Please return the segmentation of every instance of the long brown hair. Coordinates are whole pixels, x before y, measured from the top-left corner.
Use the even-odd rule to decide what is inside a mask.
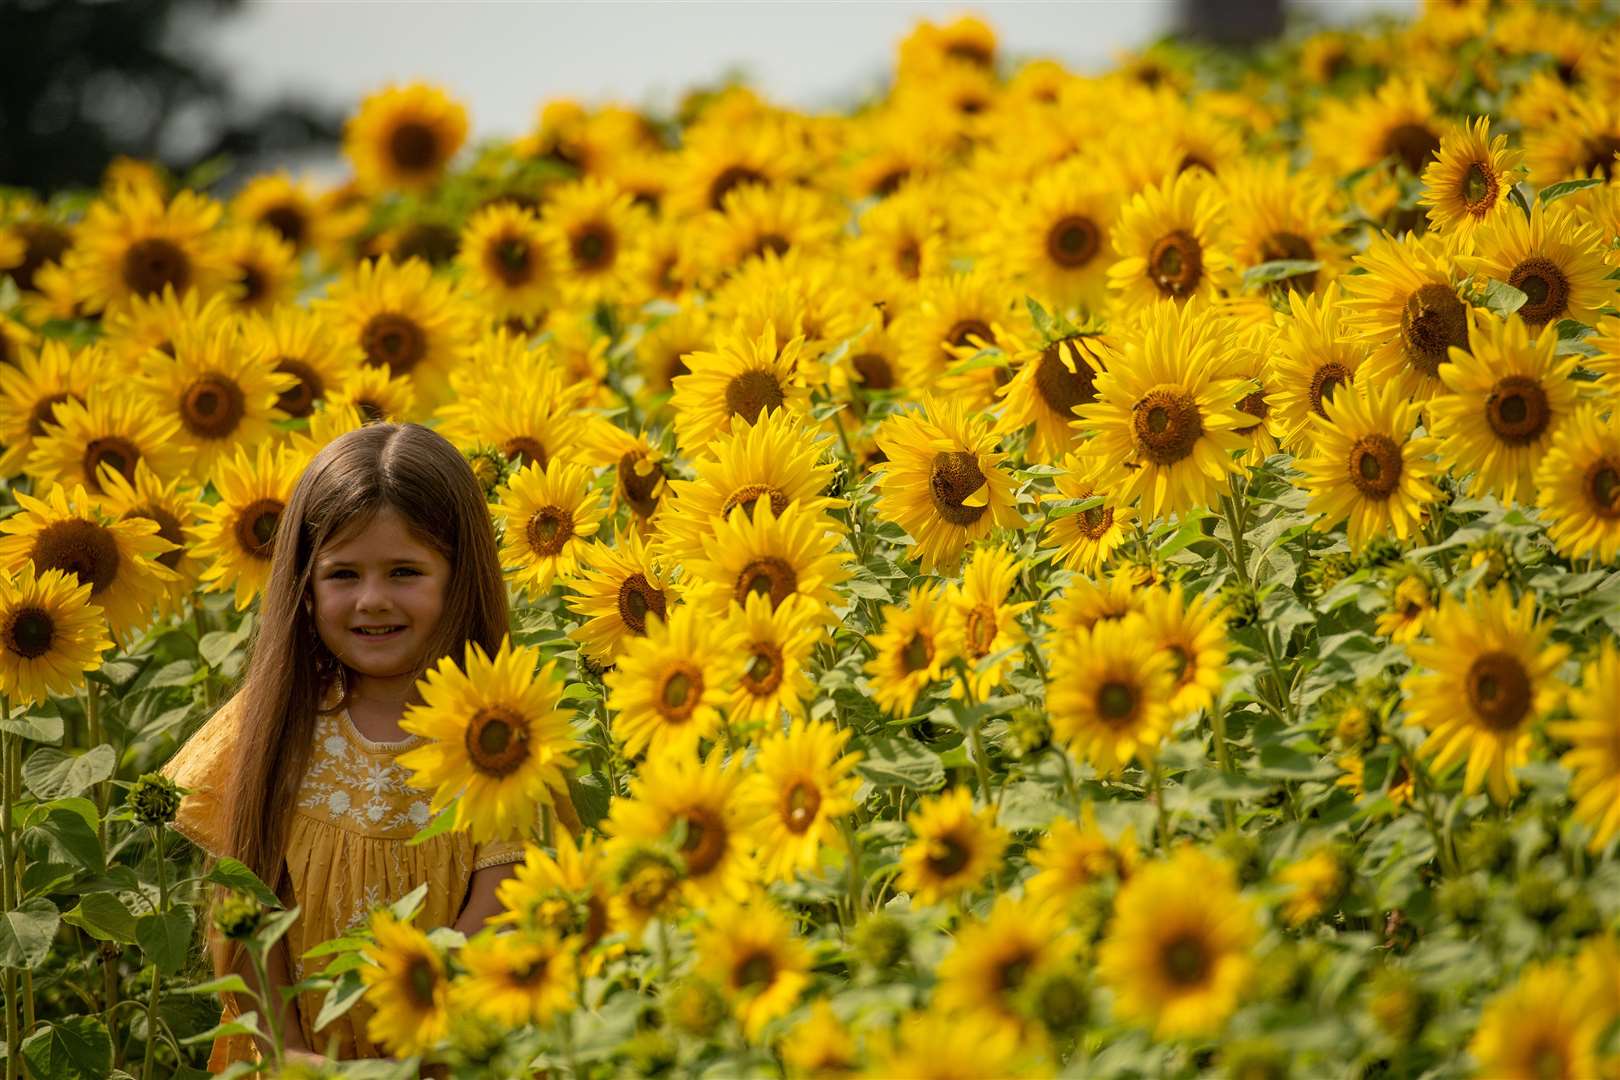
[[[442,613],[417,670],[417,676],[447,654],[460,659],[468,642],[476,642],[493,655],[508,630],[507,597],[487,505],[467,461],[442,437],[421,425],[376,423],[339,437],[318,453],[302,474],[276,528],[268,584],[263,595],[246,677],[232,704],[242,712],[228,816],[227,849],[273,889],[280,888],[288,828],[309,759],[319,711],[346,673],[320,639],[306,599],[311,596],[312,564],[323,545],[362,528],[385,507],[397,513],[415,537],[439,551],[450,565]]]

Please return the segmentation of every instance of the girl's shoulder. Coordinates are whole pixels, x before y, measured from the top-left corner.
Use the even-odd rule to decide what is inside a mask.
[[[185,792],[175,824],[176,829],[198,846],[215,855],[223,854],[228,826],[227,801],[237,764],[235,754],[240,738],[242,707],[240,697],[233,697],[217,710],[179,749],[160,771]]]

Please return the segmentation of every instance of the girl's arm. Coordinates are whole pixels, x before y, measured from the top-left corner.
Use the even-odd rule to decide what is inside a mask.
[[[454,929],[470,937],[481,929],[488,918],[500,913],[501,905],[496,896],[497,887],[501,882],[514,875],[519,864],[507,863],[476,870],[471,877],[467,897],[462,910],[454,925]]]

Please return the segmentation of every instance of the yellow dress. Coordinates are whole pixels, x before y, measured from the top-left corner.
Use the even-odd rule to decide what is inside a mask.
[[[373,908],[396,901],[425,881],[430,887],[414,924],[423,930],[452,924],[461,912],[474,870],[523,860],[522,842],[474,845],[464,832],[445,832],[413,848],[405,842],[430,821],[429,794],[408,784],[409,771],[398,766],[397,755],[425,741],[419,736],[385,744],[365,738],[345,710],[322,714],[290,826],[286,858],[291,901],[302,913],[286,937],[293,983],[322,970],[329,958],[303,961],[305,951],[364,923]],[[225,856],[226,807],[222,797],[229,790],[240,711],[232,702],[218,711],[176,754],[162,771],[190,793],[183,799],[175,826],[183,835],[214,856]],[[325,993],[305,993],[299,1000],[299,1018],[307,1044],[344,1058],[378,1056],[385,1053],[365,1036],[368,1010],[363,1001],[319,1032],[313,1030]],[[216,1041],[209,1067],[215,1073],[234,1061],[258,1058],[251,1038],[240,1036]],[[236,1015],[236,1003],[226,994],[225,1015]]]

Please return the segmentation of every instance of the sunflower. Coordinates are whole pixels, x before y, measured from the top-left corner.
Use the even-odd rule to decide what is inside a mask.
[[[11,478],[22,472],[37,440],[47,434],[47,426],[55,423],[55,407],[72,401],[82,405],[111,363],[103,346],[92,345],[75,352],[65,341],[46,340],[37,353],[25,350],[14,363],[0,364],[0,443],[6,448],[0,456],[0,474]]]
[[[1027,1074],[1029,1069],[1018,1029],[998,1017],[978,1012],[952,1015],[934,1009],[904,1014],[893,1031],[890,1044],[869,1073],[874,1077],[904,1077],[910,1080],[963,1080],[980,1077],[1007,1077]]]
[[[358,347],[367,365],[387,370],[393,377],[409,376],[417,393],[431,406],[443,402],[449,389],[449,375],[457,352],[468,340],[475,309],[454,294],[448,281],[434,279],[430,265],[417,259],[397,264],[385,255],[379,259],[363,261],[331,287],[326,298],[315,301],[315,310],[330,322],[341,344]]]
[[[745,186],[778,184],[799,176],[807,166],[805,153],[790,136],[785,126],[773,121],[756,121],[737,127],[717,122],[702,123],[686,131],[670,184],[668,210],[678,216],[722,209],[726,195]]]
[[[1378,615],[1376,626],[1377,632],[1397,643],[1408,643],[1417,639],[1424,629],[1437,601],[1437,590],[1430,574],[1418,564],[1406,563],[1388,576],[1385,588],[1385,610]]]
[[[294,383],[277,396],[276,407],[290,419],[307,419],[314,413],[317,405],[339,386],[349,382],[358,374],[359,355],[353,348],[341,346],[325,322],[305,309],[289,305],[278,308],[267,316],[254,315],[242,324],[240,345],[243,352],[280,374],[293,377]]]
[[[1567,98],[1567,107],[1561,108],[1552,122],[1527,128],[1526,153],[1532,181],[1541,186],[1572,178],[1598,177],[1611,182],[1618,173],[1616,155],[1620,153],[1620,113],[1608,99],[1577,95]]]
[[[583,833],[577,847],[571,838],[561,838],[554,856],[534,843],[525,843],[525,860],[516,866],[513,874],[500,882],[495,893],[503,911],[487,920],[491,926],[513,925],[528,931],[556,934],[575,941],[582,953],[591,949],[608,934],[610,896],[602,845],[594,833]],[[592,964],[585,964],[585,974],[592,974]]]
[[[1269,381],[1268,406],[1281,431],[1280,443],[1299,454],[1311,448],[1312,417],[1326,418],[1324,405],[1338,389],[1351,382],[1368,354],[1365,345],[1344,327],[1339,285],[1332,282],[1317,296],[1288,295],[1291,317],[1283,320],[1268,367]]]
[[[795,503],[810,512],[830,511],[842,505],[842,501],[824,496],[835,472],[825,436],[819,436],[800,416],[779,410],[757,421],[736,419],[729,432],[712,440],[692,465],[694,480],[671,480],[672,509],[659,520],[661,549],[677,562],[701,558],[704,541],[739,507],[750,517],[755,505],[764,500],[778,516]]]
[[[399,756],[400,767],[412,770],[411,785],[433,792],[431,811],[437,813],[455,801],[455,828],[469,831],[476,844],[523,835],[537,821],[537,809],[554,806],[573,764],[572,753],[578,745],[567,713],[559,707],[562,689],[552,660],[540,666],[540,649],[503,642],[493,660],[475,643],[469,642],[463,667],[446,656],[416,684],[422,701],[407,708],[400,727],[430,741]]]
[[[25,196],[12,196],[5,209],[7,218],[2,231],[19,243],[21,248],[6,271],[21,292],[37,292],[41,289],[40,274],[48,268],[57,267],[75,242],[76,226],[70,224],[58,213]]]
[[[175,354],[176,342],[183,337],[202,334],[223,324],[239,328],[242,322],[224,294],[217,293],[205,298],[193,290],[177,294],[173,288],[166,288],[161,294],[148,298],[134,298],[117,310],[105,313],[102,319],[103,342],[113,357],[129,365],[137,365],[154,349],[171,357]]]
[[[858,219],[859,234],[851,243],[851,254],[881,277],[892,277],[904,282],[933,279],[947,272],[949,264],[947,241],[948,221],[940,204],[939,187],[912,183],[865,211]]]
[[[491,318],[499,320],[536,318],[556,306],[556,273],[550,261],[545,235],[535,215],[527,209],[504,201],[483,208],[469,218],[460,235],[457,263],[461,267],[463,292]]]
[[[1558,551],[1572,560],[1592,553],[1604,563],[1613,563],[1620,554],[1620,413],[1601,420],[1597,409],[1586,405],[1573,414],[1556,435],[1536,474],[1537,506],[1549,520],[1548,536]]]
[[[790,922],[772,902],[762,897],[749,904],[724,903],[709,914],[707,923],[694,936],[700,973],[720,987],[729,998],[747,1039],[757,1040],[766,1024],[790,1011],[809,981],[811,952],[796,935]]]
[[[1583,667],[1581,682],[1570,692],[1569,703],[1572,719],[1548,724],[1550,734],[1573,745],[1560,759],[1560,764],[1572,774],[1570,786],[1574,818],[1590,827],[1593,832],[1587,846],[1597,854],[1620,832],[1620,653],[1611,641],[1604,641],[1597,656]]]
[[[1587,324],[1597,323],[1600,310],[1614,297],[1615,287],[1605,255],[1609,244],[1594,227],[1579,220],[1575,214],[1560,206],[1550,210],[1538,199],[1528,219],[1520,213],[1503,214],[1476,233],[1475,255],[1458,257],[1458,263],[1481,279],[1501,280],[1525,293],[1527,300],[1516,312],[1526,323],[1538,329],[1567,318]]]
[[[1527,593],[1516,604],[1505,583],[1490,591],[1476,589],[1460,602],[1447,595],[1429,623],[1429,640],[1407,646],[1415,668],[1403,681],[1408,719],[1431,732],[1418,751],[1439,773],[1466,759],[1464,793],[1469,796],[1487,786],[1494,801],[1505,803],[1519,790],[1515,770],[1529,761],[1534,723],[1558,703],[1564,688],[1556,673],[1569,648],[1549,643],[1551,621],[1537,621],[1535,598]]]
[[[166,601],[159,606],[161,611],[178,612],[190,596],[203,568],[203,563],[189,547],[194,524],[202,520],[208,509],[198,496],[199,491],[183,477],[164,482],[145,462],[137,463],[132,479],[104,464],[100,472],[101,494],[99,501],[103,511],[117,520],[143,519],[155,522],[158,526],[157,535],[175,546],[157,557],[159,564],[176,572],[177,579],[169,585]]]
[[[543,468],[537,461],[513,474],[492,513],[504,529],[500,558],[510,568],[508,576],[519,590],[536,600],[545,597],[556,579],[568,580],[576,570],[578,556],[589,538],[596,533],[607,510],[596,492],[591,489],[591,469],[554,459]]]
[[[1549,1077],[1571,1080],[1604,1075],[1606,1070],[1600,1062],[1600,1038],[1610,1018],[1603,1010],[1590,1008],[1582,995],[1570,993],[1572,974],[1567,960],[1529,964],[1511,987],[1497,993],[1485,1005],[1467,1050],[1479,1067],[1478,1075],[1515,1080],[1538,1080]]]
[[[1227,475],[1239,469],[1232,456],[1247,440],[1235,430],[1253,422],[1239,407],[1253,387],[1246,379],[1226,377],[1230,357],[1223,329],[1209,307],[1182,307],[1164,302],[1147,310],[1137,330],[1126,339],[1123,355],[1095,380],[1098,400],[1077,410],[1076,428],[1094,430],[1093,437],[1081,445],[1078,452],[1094,461],[1098,476],[1123,467],[1129,471],[1109,493],[1125,504],[1141,503],[1142,515],[1150,520],[1213,504]]]
[[[704,540],[704,557],[685,563],[692,580],[704,591],[710,612],[722,617],[752,594],[767,595],[774,610],[792,596],[796,596],[820,619],[830,616],[830,609],[843,601],[838,588],[851,576],[851,555],[837,549],[843,534],[826,514],[792,503],[777,516],[768,499],[758,499],[750,515],[740,506],[733,509],[728,519],[716,525],[713,535]]]
[[[1146,766],[1177,717],[1170,706],[1177,689],[1174,661],[1170,653],[1159,647],[1139,615],[1120,619],[1102,619],[1088,629],[1078,627],[1059,638],[1051,648],[1047,701],[1053,733],[1104,774],[1115,775],[1134,759]]]
[[[82,686],[84,673],[100,668],[101,654],[112,647],[100,606],[90,603],[91,585],[55,568],[36,575],[32,562],[25,562],[21,568],[0,576],[0,692],[13,704],[36,705],[54,696],[71,696]]]
[[[1325,531],[1348,519],[1347,532],[1352,551],[1358,554],[1367,543],[1391,529],[1402,542],[1418,527],[1424,507],[1441,496],[1429,479],[1440,470],[1429,458],[1437,439],[1412,435],[1420,406],[1405,400],[1397,384],[1366,378],[1324,402],[1325,416],[1313,419],[1313,454],[1298,462],[1310,495],[1307,512],[1320,515],[1315,528]]]
[[[256,176],[247,181],[231,201],[230,212],[234,220],[272,229],[299,254],[313,249],[328,257],[335,253],[342,242],[359,229],[368,215],[368,208],[362,205],[344,209],[323,205],[305,183],[295,181],[284,171]]]
[[[1077,408],[1096,401],[1095,378],[1115,360],[1114,344],[1101,335],[1074,335],[1062,337],[1038,348],[1024,343],[1019,336],[1011,333],[1004,335],[1017,373],[996,392],[1004,401],[1004,411],[997,425],[998,433],[1009,434],[1034,425],[1026,456],[1032,462],[1052,462],[1073,450],[1080,437],[1072,426]]]
[[[578,984],[577,957],[571,942],[552,933],[499,933],[487,930],[470,938],[456,958],[466,972],[455,979],[450,989],[450,1005],[461,1011],[479,1014],[496,1024],[514,1027],[546,1024],[553,1016],[568,1013],[576,1007],[575,995]]]
[[[948,610],[940,587],[912,585],[902,605],[883,605],[883,631],[868,638],[875,656],[863,668],[872,681],[871,690],[875,703],[892,715],[908,716],[919,696],[933,684],[944,679],[949,665],[955,656],[947,626]]]
[[[948,1012],[981,1012],[1018,1023],[1017,996],[1050,969],[1061,964],[1074,949],[1073,936],[1061,907],[1004,895],[998,896],[984,920],[964,923],[957,933],[954,945],[937,966],[938,986],[934,1000],[935,1006]]]
[[[922,413],[895,413],[885,420],[875,439],[887,459],[878,468],[879,517],[899,525],[915,539],[915,553],[925,573],[955,562],[968,544],[987,537],[995,526],[1016,530],[1024,524],[1014,505],[1014,480],[1000,465],[1008,455],[995,451],[996,439],[984,417],[972,415],[963,401],[924,397]]]
[[[1336,175],[1341,176],[1384,164],[1404,169],[1414,177],[1420,176],[1441,146],[1442,130],[1426,86],[1417,78],[1391,78],[1372,93],[1345,102],[1329,100],[1307,128],[1307,137],[1317,157]]]
[[[1100,978],[1115,992],[1114,1011],[1118,1018],[1151,1027],[1157,1037],[1217,1034],[1235,1008],[1254,967],[1250,952],[1259,934],[1253,905],[1239,894],[1230,865],[1186,845],[1166,859],[1140,867],[1122,887],[1115,903],[1115,916],[1098,956]]]
[[[931,798],[922,799],[906,820],[915,838],[901,851],[898,887],[910,893],[914,905],[924,906],[941,902],[979,884],[985,876],[999,868],[1008,835],[994,824],[994,808],[975,812],[969,788],[957,786]]]
[[[1174,680],[1169,706],[1172,716],[1185,716],[1197,709],[1214,709],[1227,672],[1228,644],[1225,613],[1219,601],[1210,595],[1198,595],[1187,601],[1179,582],[1168,587],[1146,590],[1142,610],[1146,632],[1158,650],[1169,654]]]
[[[1116,841],[1105,834],[1097,822],[1093,803],[1088,800],[1082,804],[1078,822],[1063,816],[1051,823],[1038,845],[1029,855],[1030,865],[1037,872],[1025,883],[1026,894],[1037,903],[1058,905],[1067,909],[1075,909],[1088,888],[1111,879],[1122,881],[1128,879],[1140,859],[1134,828],[1127,824]]]
[[[300,277],[295,249],[274,230],[264,226],[239,226],[226,230],[217,241],[220,258],[225,266],[229,304],[238,312],[267,314],[281,306],[293,303],[296,299]]]
[[[606,673],[607,705],[613,714],[612,733],[628,759],[648,751],[652,759],[672,754],[680,756],[695,754],[701,739],[712,738],[723,722],[720,710],[728,701],[727,665],[716,647],[714,626],[691,606],[681,605],[672,609],[666,619],[647,621],[645,635],[626,640],[612,670]]]
[[[839,1018],[827,998],[818,998],[806,1018],[793,1027],[778,1046],[789,1077],[814,1077],[854,1073],[857,1066],[858,1056],[855,1041],[849,1029]]]
[[[32,354],[36,346],[36,337],[27,325],[8,315],[0,314],[0,368],[15,366],[19,365],[23,357]]]
[[[1441,138],[1437,159],[1426,166],[1422,175],[1424,191],[1418,202],[1428,207],[1428,219],[1434,228],[1466,237],[1510,208],[1508,194],[1522,174],[1523,152],[1507,148],[1507,135],[1490,136],[1489,118],[1479,117],[1470,122],[1458,123]]]
[[[393,190],[423,192],[434,187],[467,137],[468,123],[466,109],[439,88],[420,82],[404,86],[390,86],[367,96],[345,127],[342,147],[354,170],[356,182],[362,191],[373,194]]]
[[[1162,299],[1181,304],[1193,297],[1213,298],[1230,268],[1229,256],[1217,243],[1222,190],[1201,172],[1188,171],[1138,192],[1122,210],[1113,235],[1115,249],[1120,257],[1108,270],[1109,283],[1126,312],[1144,308]]]
[[[853,772],[863,755],[844,751],[852,732],[821,721],[806,721],[801,718],[793,721],[785,732],[778,730],[761,741],[744,794],[759,855],[761,873],[766,881],[789,881],[799,872],[814,872],[820,865],[824,848],[843,845],[837,830],[846,815],[855,809],[855,795],[862,782]]]
[[[1039,301],[1060,308],[1079,307],[1089,312],[1100,312],[1106,300],[1112,225],[1117,215],[1117,198],[1108,185],[1098,180],[1092,165],[1075,157],[1038,177],[1018,198],[1010,200],[1003,211],[997,232],[989,242],[1007,276],[1023,283]]]
[[[362,423],[381,422],[404,423],[418,417],[417,394],[409,376],[390,376],[389,369],[361,364],[328,393],[326,409],[311,416],[311,431],[317,426],[317,418],[324,415],[336,420],[351,414]]]
[[[485,335],[467,351],[465,363],[451,377],[454,400],[437,410],[444,436],[465,450],[491,445],[517,463],[545,468],[555,460],[576,461],[583,457],[578,448],[584,424],[576,412],[589,388],[570,381],[561,365],[553,361],[547,347],[534,348],[523,338],[503,329]]]
[[[642,393],[648,400],[643,405],[650,406],[653,400],[673,393],[673,380],[690,372],[685,359],[689,354],[702,350],[712,339],[711,315],[705,307],[689,305],[650,326],[634,344],[636,365],[644,385]]]
[[[235,590],[236,610],[246,609],[267,584],[279,522],[307,460],[289,449],[275,449],[270,442],[262,442],[253,456],[244,447],[232,458],[221,460],[211,479],[221,498],[207,507],[203,521],[196,527],[195,557],[210,562],[199,578],[209,591]]]
[[[665,454],[646,433],[634,434],[599,416],[587,416],[580,439],[579,459],[594,467],[611,469],[613,478],[610,514],[616,514],[621,505],[630,508],[632,526],[648,531],[667,491],[666,476],[672,467]]]
[[[1342,900],[1351,883],[1344,861],[1331,846],[1324,845],[1282,867],[1274,876],[1278,885],[1286,887],[1287,895],[1280,907],[1280,913],[1290,927],[1300,927],[1332,912]]]
[[[709,213],[692,226],[696,233],[686,250],[687,277],[702,281],[720,277],[740,269],[748,260],[781,257],[790,252],[813,252],[825,249],[841,232],[842,221],[825,195],[810,188],[746,185],[726,194],[721,210]]]
[[[925,279],[919,283],[914,306],[896,317],[891,331],[900,344],[900,384],[926,394],[962,394],[975,407],[987,407],[992,403],[1000,369],[991,366],[953,374],[952,369],[998,341],[994,327],[1004,320],[1011,307],[1008,284],[982,268],[971,272]]]
[[[380,909],[371,917],[370,930],[375,943],[361,951],[366,963],[360,967],[360,977],[366,989],[366,1001],[375,1011],[367,1020],[367,1037],[397,1055],[417,1054],[429,1048],[443,1038],[449,1027],[449,977],[445,961],[437,947],[420,930],[396,919],[387,909]]]
[[[668,575],[650,555],[644,541],[635,531],[620,536],[612,546],[598,542],[588,546],[577,555],[579,571],[567,585],[576,594],[565,599],[570,610],[588,619],[571,633],[588,658],[600,667],[613,664],[629,639],[646,636],[650,618],[663,621],[676,596]]]
[[[135,631],[145,627],[175,573],[156,559],[175,547],[158,535],[158,523],[133,517],[114,521],[101,512],[82,487],[70,489],[58,484],[42,499],[13,490],[20,511],[0,523],[0,573],[16,573],[30,561],[41,575],[56,569],[75,576],[78,583],[90,585],[90,601],[104,612],[112,638],[124,645]]]
[[[740,325],[730,333],[719,333],[714,350],[693,352],[684,358],[690,372],[674,379],[671,406],[675,412],[675,427],[681,446],[691,453],[702,449],[717,436],[730,431],[734,417],[753,424],[762,414],[783,410],[800,415],[808,411],[808,391],[795,372],[803,342],[802,337],[786,342],[779,351],[774,327],[767,325],[758,338],[748,338]]]
[[[742,607],[733,606],[721,632],[721,651],[739,672],[726,709],[737,730],[747,733],[759,728],[769,731],[778,727],[783,710],[791,716],[802,716],[804,704],[814,693],[806,667],[811,652],[824,635],[816,606],[802,602],[796,595],[774,608],[768,594],[748,593]]]
[[[1533,473],[1562,423],[1575,410],[1579,385],[1572,380],[1577,356],[1557,357],[1558,336],[1554,325],[1543,325],[1534,338],[1516,313],[1507,319],[1477,318],[1470,332],[1470,352],[1452,350],[1451,362],[1441,367],[1440,376],[1450,393],[1432,398],[1428,410],[1443,462],[1458,475],[1473,473],[1472,494],[1494,493],[1506,502],[1534,497]]]
[[[1274,324],[1261,327],[1250,327],[1237,336],[1230,353],[1229,366],[1224,375],[1247,380],[1248,390],[1236,407],[1242,423],[1233,432],[1245,439],[1245,446],[1238,456],[1239,463],[1257,467],[1278,450],[1285,430],[1282,418],[1272,409],[1272,397],[1276,386],[1271,359],[1276,349],[1277,329]]]
[[[1426,400],[1442,389],[1438,368],[1449,359],[1449,349],[1468,347],[1469,303],[1459,294],[1450,239],[1433,233],[1417,240],[1409,235],[1399,241],[1385,234],[1373,238],[1367,250],[1354,260],[1366,273],[1343,276],[1345,325],[1360,333],[1371,353],[1366,362],[1366,375],[1378,384],[1397,383],[1402,395]]]
[[[689,754],[654,754],[642,763],[626,797],[613,799],[605,829],[610,838],[609,855],[619,860],[621,881],[627,880],[624,859],[674,832],[683,891],[697,903],[746,896],[755,873],[742,788],[744,773],[737,762],[725,763],[719,752],[703,760]],[[658,865],[643,854],[640,869]]]
[[[1133,508],[1119,505],[1109,498],[1103,505],[1077,512],[1049,518],[1043,537],[1044,542],[1055,545],[1058,563],[1078,574],[1097,576],[1126,538],[1128,525],[1136,515]],[[1063,470],[1054,478],[1058,498],[1081,501],[1098,494],[1089,479],[1090,466],[1081,457],[1070,454],[1057,466]]]
[[[131,481],[138,465],[144,464],[165,479],[178,475],[184,468],[183,453],[176,440],[179,430],[178,420],[151,412],[139,398],[92,390],[85,401],[65,400],[53,408],[54,422],[46,424],[42,435],[34,440],[27,467],[37,484],[60,483],[85,487],[93,496],[104,496],[101,469],[103,465]]]
[[[1017,652],[1028,638],[1018,619],[1035,602],[1007,603],[1023,568],[1023,561],[1006,547],[984,547],[977,550],[963,570],[961,582],[951,585],[946,591],[947,631],[968,667],[965,678],[975,701],[983,701],[999,686],[1007,668],[1018,664]]]
[[[639,239],[650,223],[645,208],[635,203],[631,195],[605,179],[589,177],[561,187],[549,196],[541,221],[541,230],[560,290],[567,297],[579,303],[612,302],[632,299],[644,255]]]
[[[1220,182],[1228,197],[1226,242],[1236,267],[1246,269],[1276,261],[1318,262],[1321,267],[1272,282],[1265,291],[1269,293],[1319,293],[1346,268],[1343,245],[1335,238],[1342,225],[1334,208],[1334,194],[1330,186],[1314,174],[1291,172],[1284,160],[1268,158],[1235,162],[1221,169]],[[1270,324],[1270,304],[1266,304],[1264,322]]]
[[[171,287],[179,296],[193,290],[205,297],[225,285],[227,270],[212,232],[222,213],[219,204],[193,191],[182,191],[166,204],[160,194],[148,188],[124,187],[91,204],[79,229],[77,242],[63,257],[62,268],[72,283],[74,295],[88,312],[117,311],[134,298],[154,298]]]

